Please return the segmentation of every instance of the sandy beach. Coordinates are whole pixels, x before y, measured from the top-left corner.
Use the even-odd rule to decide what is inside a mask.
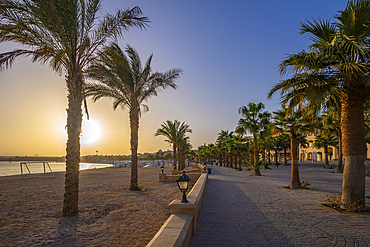
[[[160,168],[139,168],[139,185],[144,187],[144,191],[127,191],[130,181],[130,168],[108,168],[92,170],[85,170],[80,172],[79,215],[74,217],[62,218],[62,209],[64,189],[64,172],[55,173],[55,177],[50,179],[37,178],[31,179],[23,179],[19,176],[0,177],[0,246],[37,246],[41,245],[54,246],[145,246],[152,238],[170,215],[170,210],[166,207],[172,200],[182,198],[176,183],[168,183],[158,182],[158,175]],[[166,167],[165,171],[170,172],[171,167]]]

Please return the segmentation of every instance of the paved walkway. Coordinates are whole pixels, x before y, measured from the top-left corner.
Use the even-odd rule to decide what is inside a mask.
[[[311,190],[288,190],[279,187],[290,185],[290,167],[281,166],[277,168],[273,166],[273,170],[261,171],[263,176],[259,177],[249,176],[250,172],[239,172],[229,168],[213,166],[212,172],[209,176],[202,206],[198,219],[196,233],[193,237],[190,244],[191,247],[206,246],[212,247],[219,246],[348,246],[370,246],[370,214],[354,214],[340,213],[319,205],[325,201],[325,196],[330,191],[334,193],[341,193],[342,174],[336,174],[331,170],[316,166],[303,165],[299,167],[301,180],[307,180],[311,185]],[[370,178],[366,178],[366,195],[370,196]]]

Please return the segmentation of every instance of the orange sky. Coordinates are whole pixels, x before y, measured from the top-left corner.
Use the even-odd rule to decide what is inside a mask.
[[[27,59],[18,59],[12,69],[0,73],[0,97],[1,101],[0,108],[1,115],[0,128],[0,155],[56,155],[60,156],[65,155],[66,136],[65,131],[67,101],[64,78],[51,71],[48,67],[30,63]],[[91,118],[101,127],[101,134],[99,139],[93,143],[81,144],[81,155],[95,154],[97,149],[100,154],[130,154],[129,139],[129,131],[128,110],[119,108],[113,111],[112,102],[106,99],[96,103],[88,102],[88,107]],[[164,142],[165,137],[154,137],[154,133],[164,119],[157,116],[161,109],[156,107],[151,107],[151,101],[155,101],[154,97],[148,102],[151,111],[142,114],[139,132],[139,152],[155,152],[160,149],[165,150],[171,148],[168,143]],[[169,113],[172,109],[166,109]],[[164,106],[159,104],[160,108]]]

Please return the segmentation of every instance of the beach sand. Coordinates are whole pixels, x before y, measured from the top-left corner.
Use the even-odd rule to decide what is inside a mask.
[[[145,246],[153,237],[170,215],[170,210],[166,207],[173,199],[181,199],[181,194],[176,183],[168,183],[158,182],[158,175],[160,168],[139,168],[139,185],[144,185],[144,191],[127,191],[130,181],[130,168],[109,168],[80,171],[79,216],[62,218],[62,212],[64,189],[64,172],[54,173],[55,177],[50,179],[39,178],[23,179],[19,176],[0,177],[0,246],[37,246],[41,245],[52,246]],[[171,167],[166,167],[165,172],[170,172]]]

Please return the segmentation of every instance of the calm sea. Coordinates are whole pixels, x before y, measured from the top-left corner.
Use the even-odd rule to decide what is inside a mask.
[[[5,176],[20,175],[21,173],[20,162],[17,162],[14,161],[10,162],[0,162],[0,176]],[[80,163],[80,170],[92,169],[103,168],[111,166],[110,164],[87,163],[86,163]],[[56,172],[65,171],[65,162],[48,162],[49,165],[52,171],[52,172]],[[32,174],[37,173],[43,173],[43,167],[42,163],[30,163],[32,164],[28,164],[28,166]],[[29,172],[24,170],[26,169],[23,165],[23,172]],[[48,172],[48,168],[46,165],[46,172]]]

